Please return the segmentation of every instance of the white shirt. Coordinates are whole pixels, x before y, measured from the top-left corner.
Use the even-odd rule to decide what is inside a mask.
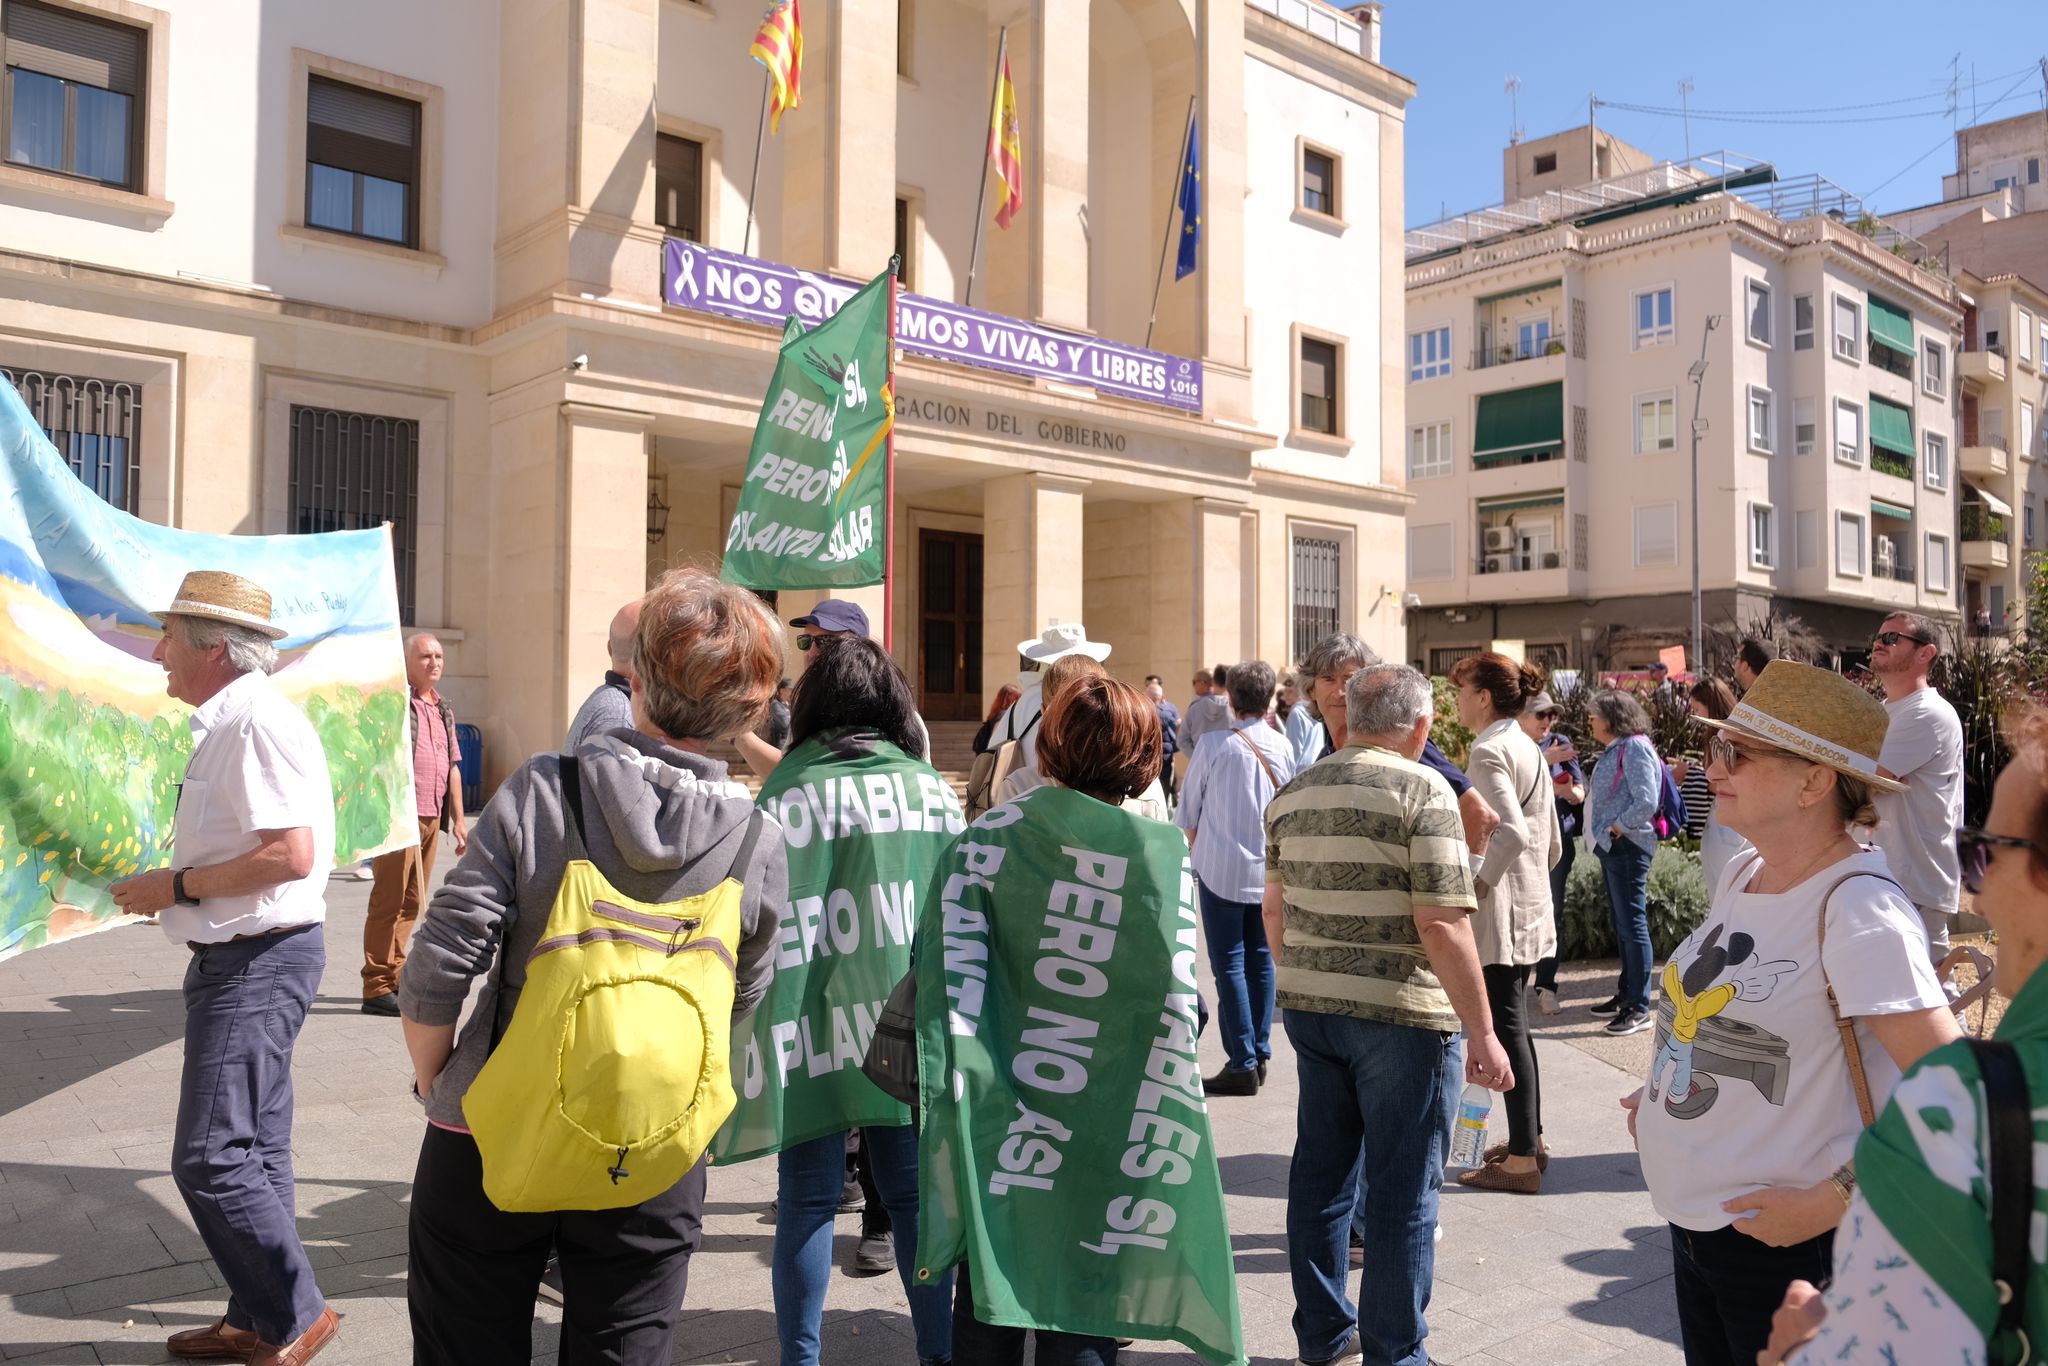
[[[304,713],[284,698],[267,675],[253,672],[237,679],[191,713],[194,748],[177,801],[171,866],[177,868],[216,865],[257,848],[259,830],[310,827],[314,844],[313,871],[306,877],[242,896],[204,898],[198,906],[175,905],[161,912],[159,920],[171,941],[209,943],[325,920],[324,891],[334,858],[334,800],[327,763],[319,738]]]
[[[1027,674],[1021,695],[991,732],[986,753],[996,751],[1005,741],[1018,741],[1020,746],[1020,764],[1035,767],[1038,727],[1033,724],[1042,711],[1042,680],[1038,674]]]
[[[1887,856],[1893,875],[1918,906],[1935,911],[1954,911],[1959,905],[1960,873],[1955,834],[1963,816],[1962,731],[1955,709],[1931,686],[1885,705],[1891,719],[1878,762],[1907,785],[1906,792],[1873,794],[1880,821],[1875,840]]]
[[[1707,1233],[1732,1223],[1721,1203],[1765,1187],[1813,1185],[1850,1159],[1862,1127],[1845,1052],[1824,989],[1831,980],[1845,1018],[1925,1010],[1946,1003],[1928,960],[1927,942],[1918,913],[1889,881],[1884,854],[1868,850],[1820,870],[1784,894],[1742,892],[1759,865],[1752,856],[1734,860],[1717,888],[1706,921],[1675,951],[1661,976],[1656,1049],[1637,1121],[1642,1170],[1658,1214],[1681,1227]],[[1873,1106],[1881,1111],[1901,1072],[1861,1019],[1854,1024]],[[1672,1028],[1674,983],[1698,1022],[1691,1049],[1675,1042]],[[1827,903],[1826,978],[1818,963],[1820,895],[1851,870],[1865,874],[1837,886]],[[1675,1078],[1689,1068],[1692,1084],[1680,1096]],[[1669,1107],[1681,1101],[1681,1119]]]

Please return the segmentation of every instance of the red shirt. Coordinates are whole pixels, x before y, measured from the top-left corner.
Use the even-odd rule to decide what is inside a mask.
[[[438,693],[423,694],[413,689],[410,703],[417,813],[420,819],[436,819],[441,815],[448,793],[451,769],[461,758],[458,740],[444,721]]]

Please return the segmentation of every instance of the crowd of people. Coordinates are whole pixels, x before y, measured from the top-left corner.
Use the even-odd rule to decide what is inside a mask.
[[[416,1361],[494,1364],[531,1358],[531,1302],[551,1276],[563,1302],[563,1362],[667,1362],[702,1223],[709,1162],[777,1157],[773,1294],[784,1362],[818,1361],[834,1215],[862,1185],[909,1306],[919,1365],[1021,1361],[1108,1366],[1130,1338],[1177,1340],[1218,1362],[1243,1352],[1208,1101],[1256,1097],[1270,1074],[1276,1011],[1293,1055],[1298,1104],[1285,1219],[1300,1363],[1425,1364],[1439,1194],[1463,1086],[1503,1096],[1507,1135],[1457,1178],[1475,1191],[1535,1195],[1547,1170],[1536,1018],[1566,1011],[1557,973],[1573,862],[1595,856],[1621,961],[1611,998],[1588,1005],[1613,1034],[1656,1031],[1644,1085],[1620,1101],[1670,1247],[1687,1362],[1987,1362],[2048,1331],[2031,1113],[2048,1100],[2048,919],[2048,712],[2014,709],[2011,761],[1982,830],[1961,828],[1961,726],[1928,678],[1941,644],[1931,622],[1897,614],[1878,625],[1870,667],[1884,694],[1745,642],[1730,683],[1693,679],[1684,752],[1660,755],[1638,694],[1583,682],[1594,756],[1557,731],[1563,693],[1532,666],[1488,651],[1454,666],[1455,719],[1473,735],[1461,769],[1431,741],[1439,717],[1431,680],[1342,632],[1319,642],[1287,677],[1256,659],[1202,672],[1186,709],[1109,673],[1110,647],[1070,624],[1018,644],[1020,670],[975,740],[1004,767],[978,820],[935,769],[911,685],[851,603],[829,598],[796,620],[799,675],[783,678],[787,630],[753,594],[680,569],[613,620],[609,667],[556,752],[520,764],[473,820],[463,811],[438,641],[407,643],[419,841],[381,859],[364,949],[364,1011],[399,1016],[425,1123],[409,1221],[408,1299]],[[116,900],[193,949],[173,1175],[229,1291],[217,1322],[171,1336],[173,1355],[304,1366],[337,1334],[295,1230],[290,1141],[292,1047],[319,977],[333,805],[318,738],[268,681],[278,633],[259,585],[200,571],[162,615],[168,693],[193,707],[194,751],[175,817],[181,865],[118,883]],[[1965,884],[1998,932],[2003,1048],[1963,1041],[1940,967]],[[1697,841],[1710,909],[1657,970],[1649,919],[1650,867],[1681,827]],[[443,830],[458,860],[424,909],[420,893]],[[1194,1060],[1211,1005],[1224,1065],[1206,1078]],[[755,795],[709,749],[726,740],[762,782]],[[1192,968],[1199,926],[1214,986],[1206,1000]]]

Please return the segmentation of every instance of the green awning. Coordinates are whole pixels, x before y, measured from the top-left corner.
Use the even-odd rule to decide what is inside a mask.
[[[1868,300],[1869,333],[1872,340],[1910,357],[1916,354],[1913,325],[1910,314],[1872,294]]]
[[[1559,288],[1562,282],[1556,278],[1541,283],[1481,297],[1476,302],[1476,306],[1483,308],[1488,305],[1499,302]]]
[[[1870,441],[1873,448],[1887,450],[1911,460],[1916,457],[1911,411],[1906,407],[1872,395],[1870,402]]]
[[[1870,501],[1873,514],[1910,521],[1913,517],[1913,509],[1874,498]]]
[[[1482,514],[1509,512],[1562,506],[1565,498],[1561,492],[1555,494],[1495,502],[1482,502],[1477,505],[1477,511]]]
[[[1562,381],[1527,388],[1479,396],[1473,457],[1501,456],[1563,447],[1563,391]]]

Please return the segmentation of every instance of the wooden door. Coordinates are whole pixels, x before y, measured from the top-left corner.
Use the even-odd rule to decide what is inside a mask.
[[[982,615],[983,541],[981,535],[923,529],[919,534],[918,563],[920,590],[919,666],[919,706],[927,720],[980,720],[982,681]]]

